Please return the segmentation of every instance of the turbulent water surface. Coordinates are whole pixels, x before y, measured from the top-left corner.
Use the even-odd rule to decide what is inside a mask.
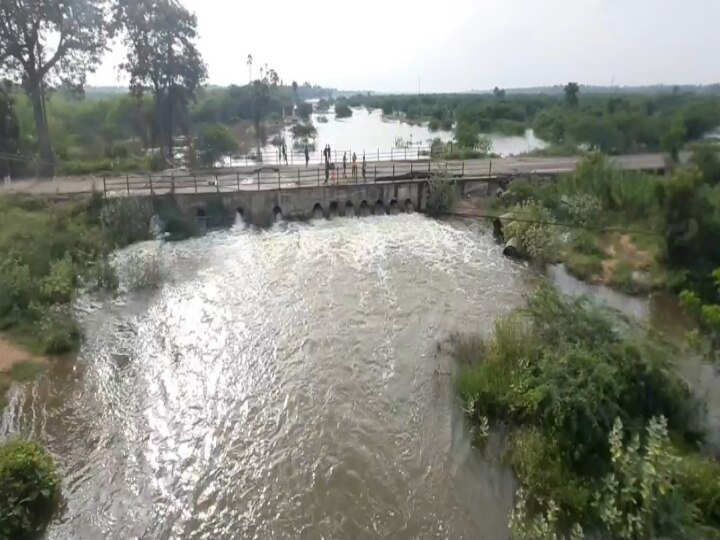
[[[159,253],[166,277],[158,290],[123,294],[113,300],[86,300],[83,315],[88,338],[77,362],[63,364],[31,385],[17,388],[3,418],[2,434],[20,432],[42,438],[58,458],[64,472],[65,509],[47,532],[50,539],[155,538],[221,539],[240,538],[506,538],[513,486],[509,472],[483,460],[471,447],[461,411],[454,400],[447,362],[436,345],[454,330],[488,329],[495,317],[521,302],[525,270],[501,257],[498,247],[475,226],[433,221],[416,214],[278,225],[270,231],[237,228],[176,244],[134,246],[119,256],[120,260],[138,251]]]

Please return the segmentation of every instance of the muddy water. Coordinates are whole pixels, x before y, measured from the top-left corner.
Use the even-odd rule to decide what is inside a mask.
[[[77,363],[61,365],[31,385],[16,389],[3,417],[0,434],[23,433],[41,437],[59,459],[65,478],[66,509],[46,534],[51,539],[141,538],[146,539],[315,538],[507,538],[507,517],[514,489],[510,473],[472,451],[463,417],[453,397],[447,360],[437,354],[436,343],[453,330],[488,330],[495,317],[520,303],[526,270],[503,258],[491,239],[473,226],[435,222],[415,214],[278,225],[270,232],[238,228],[175,244],[134,246],[119,259],[141,249],[162,262],[164,278],[159,289],[125,293],[114,299],[86,301],[80,306],[88,338]]]

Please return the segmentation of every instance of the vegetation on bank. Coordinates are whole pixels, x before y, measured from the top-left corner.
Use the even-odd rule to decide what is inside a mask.
[[[607,284],[628,293],[641,293],[660,288],[669,288],[678,292],[684,287],[701,288],[703,301],[712,300],[715,292],[711,276],[712,270],[720,265],[720,252],[717,240],[720,230],[720,196],[718,160],[715,148],[700,147],[695,151],[690,164],[665,177],[614,168],[602,155],[590,154],[573,174],[541,181],[514,181],[501,198],[498,212],[505,215],[502,221],[525,220],[552,223],[538,234],[537,228],[511,224],[505,235],[506,240],[513,236],[523,245],[525,253],[541,262],[562,260],[570,273],[582,280]],[[535,236],[527,236],[528,228]]]
[[[20,540],[36,538],[48,525],[60,502],[60,478],[53,458],[40,444],[18,439],[0,444],[0,537]]]
[[[537,136],[551,144],[551,150],[576,153],[581,149],[600,151],[606,153],[625,153],[664,150],[673,154],[685,143],[698,139],[720,125],[720,95],[715,87],[706,92],[677,90],[670,93],[623,94],[610,92],[600,93],[588,91],[574,83],[569,83],[562,92],[555,94],[508,94],[500,89],[490,94],[365,95],[359,95],[348,99],[348,105],[382,109],[384,115],[399,115],[411,122],[427,121],[431,129],[455,127],[455,140],[462,146],[472,146],[472,134],[496,132],[511,135],[522,134],[525,129],[533,128]]]
[[[511,522],[515,539],[583,538],[581,531],[620,540],[717,537],[720,533],[720,464],[696,452],[703,433],[701,409],[675,371],[671,352],[651,341],[643,332],[585,299],[574,300],[559,296],[553,289],[544,287],[528,298],[527,305],[496,321],[493,334],[487,339],[476,335],[454,337],[453,354],[458,364],[457,388],[470,420],[482,430],[489,426],[507,437],[504,458],[516,473],[521,488]]]

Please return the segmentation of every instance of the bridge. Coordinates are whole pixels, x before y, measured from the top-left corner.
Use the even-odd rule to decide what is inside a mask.
[[[155,196],[172,195],[182,210],[201,218],[206,215],[208,202],[219,197],[224,205],[235,209],[249,222],[263,226],[272,223],[279,215],[293,219],[305,219],[319,215],[361,215],[426,209],[427,178],[436,177],[454,180],[461,196],[471,191],[491,194],[499,186],[518,176],[546,176],[572,172],[580,161],[580,156],[564,157],[519,157],[442,161],[431,161],[427,159],[367,162],[364,175],[361,161],[357,166],[357,175],[353,176],[350,163],[343,175],[342,167],[332,171],[326,184],[324,167],[296,165],[267,165],[200,171],[193,173],[182,171],[153,175],[98,177],[59,177],[52,180],[20,180],[0,189],[0,193],[19,192],[50,196],[74,197],[100,192],[107,198],[126,196]],[[662,154],[639,154],[613,157],[611,161],[620,169],[662,173],[666,167]]]

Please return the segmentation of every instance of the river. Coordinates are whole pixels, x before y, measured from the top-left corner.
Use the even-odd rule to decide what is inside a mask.
[[[323,149],[327,143],[338,155],[333,157],[333,162],[342,162],[342,151],[348,151],[350,157],[354,151],[360,160],[364,152],[368,160],[388,160],[392,157],[399,159],[414,159],[427,157],[418,154],[418,147],[427,149],[434,138],[439,138],[444,142],[452,141],[454,137],[452,131],[431,131],[426,124],[410,124],[395,118],[384,118],[380,109],[353,108],[353,115],[348,118],[337,119],[333,110],[323,114],[312,114],[311,119],[318,132],[315,147],[310,156],[311,162],[316,163],[320,161]],[[524,135],[504,135],[496,133],[485,134],[492,142],[491,152],[504,156],[516,155],[545,147],[546,143],[535,136],[532,130],[527,130]],[[269,144],[263,150],[263,154],[267,156],[266,161],[274,162],[277,149]],[[293,138],[288,127],[283,134],[289,145]],[[243,159],[232,163],[237,165],[245,164]],[[317,118],[324,116],[328,122],[320,122]],[[293,159],[304,160],[300,154],[296,154]]]
[[[436,347],[452,331],[489,330],[495,317],[521,303],[528,271],[507,259],[479,225],[438,222],[417,214],[285,224],[263,231],[241,227],[178,243],[136,245],[119,254],[120,261],[139,250],[153,251],[161,260],[166,276],[158,291],[122,294],[114,299],[85,299],[78,303],[88,338],[76,363],[62,363],[37,381],[13,391],[2,421],[1,434],[20,433],[41,437],[57,457],[63,471],[66,508],[46,533],[49,539],[96,540],[102,538],[192,539],[269,538],[505,538],[514,488],[510,473],[472,449],[463,415],[454,399],[449,361]]]

